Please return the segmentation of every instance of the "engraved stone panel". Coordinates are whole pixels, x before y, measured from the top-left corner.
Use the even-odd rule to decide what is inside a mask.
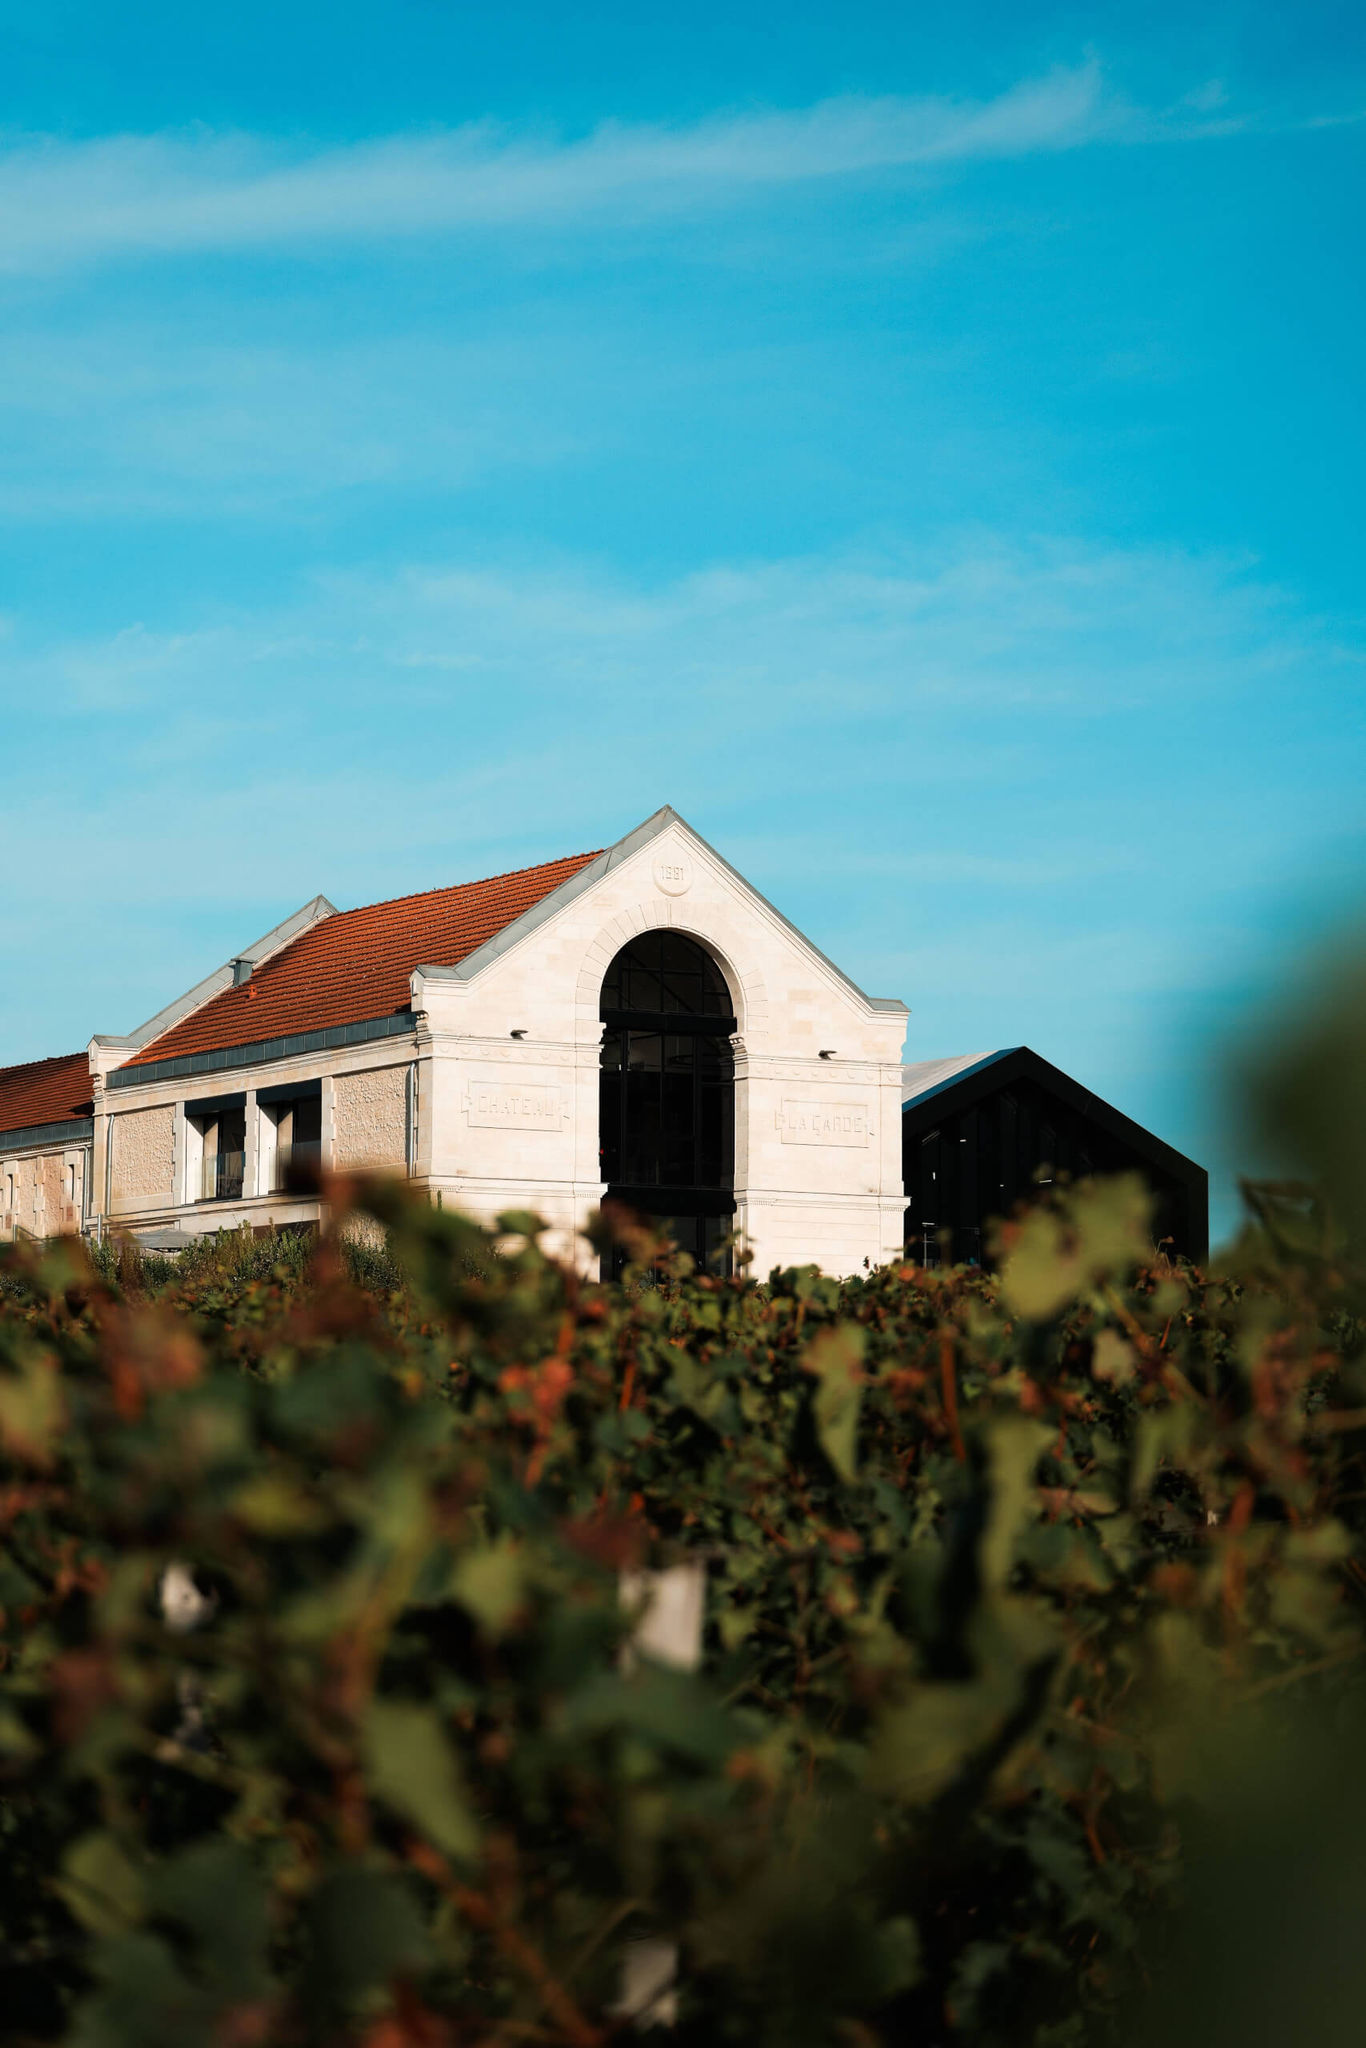
[[[787,1098],[776,1113],[776,1122],[783,1143],[867,1147],[872,1133],[872,1118],[866,1105],[857,1103],[829,1103]]]
[[[505,1074],[492,1077],[471,1079],[463,1099],[468,1124],[472,1127],[523,1130],[560,1131],[569,1114],[566,1090],[555,1084],[519,1083]]]

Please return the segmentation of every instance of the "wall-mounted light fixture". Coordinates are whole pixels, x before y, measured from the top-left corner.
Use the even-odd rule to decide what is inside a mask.
[[[528,1031],[524,1028],[516,1028],[511,1031],[510,1036],[516,1040],[522,1040],[526,1038]]]
[[[818,1056],[823,1060],[829,1060],[835,1057],[835,1049],[821,1049]]]

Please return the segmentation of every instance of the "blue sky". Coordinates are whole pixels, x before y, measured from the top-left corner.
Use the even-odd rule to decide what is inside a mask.
[[[599,844],[671,801],[866,987],[910,1002],[912,1058],[1025,1042],[1216,1168],[1221,1223],[1240,1142],[1220,1092],[1226,1047],[1295,984],[1305,943],[1357,910],[1366,866],[1362,352],[1366,14],[1350,5],[1065,8],[713,5],[239,5],[0,4],[0,1062],[40,1056],[131,1025],[319,889],[346,906]]]

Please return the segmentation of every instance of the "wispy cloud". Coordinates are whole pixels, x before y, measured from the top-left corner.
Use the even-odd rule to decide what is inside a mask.
[[[154,617],[104,637],[36,642],[21,617],[0,654],[0,689],[13,706],[41,707],[41,719],[111,720],[110,737],[135,777],[145,754],[158,775],[203,753],[203,721],[228,719],[240,743],[219,749],[218,787],[255,785],[267,734],[323,777],[350,772],[358,735],[373,790],[393,765],[406,788],[428,780],[435,815],[448,814],[446,771],[413,761],[414,736],[426,733],[437,752],[459,735],[458,759],[526,761],[530,747],[563,788],[567,746],[590,761],[610,737],[618,776],[621,747],[635,739],[644,758],[666,751],[670,774],[753,783],[797,733],[807,781],[823,779],[830,756],[810,740],[824,732],[862,781],[906,774],[904,749],[933,750],[935,786],[967,778],[992,781],[1021,746],[1080,743],[1089,728],[1102,749],[1110,721],[1137,721],[1161,755],[1164,719],[1194,720],[1272,704],[1302,674],[1355,672],[1361,652],[1245,562],[1215,555],[975,534],[953,546],[848,550],[813,557],[715,564],[671,579],[636,579],[569,558],[518,566],[471,559],[426,563],[390,572],[316,574],[284,608],[219,617],[170,632]],[[296,781],[302,819],[312,802],[308,769]]]
[[[353,490],[465,489],[494,471],[540,467],[578,453],[601,418],[581,415],[592,404],[594,367],[572,335],[548,341],[503,331],[493,340],[406,332],[353,339],[344,330],[297,339],[269,334],[214,335],[183,321],[104,319],[93,313],[72,328],[14,321],[0,337],[0,519],[131,518],[207,513],[215,519],[280,513]]]
[[[725,202],[750,191],[857,174],[1073,148],[1124,128],[1132,115],[1106,91],[1099,65],[1092,61],[1022,82],[992,100],[842,96],[798,111],[758,110],[716,115],[687,125],[605,123],[580,140],[519,133],[486,122],[422,136],[399,136],[310,151],[254,137],[203,132],[111,137],[87,141],[21,140],[0,151],[0,269],[24,271],[128,254],[245,249],[300,242],[408,235],[613,213],[617,216]]]

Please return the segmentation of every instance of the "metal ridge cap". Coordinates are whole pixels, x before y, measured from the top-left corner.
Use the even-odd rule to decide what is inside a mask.
[[[106,1040],[102,1042],[129,1043],[138,1048],[153,1042],[176,1024],[234,984],[231,960],[216,968],[185,992],[167,1004],[123,1039]],[[336,908],[325,896],[319,893],[233,957],[257,965],[289,944],[305,930],[337,913]]]

